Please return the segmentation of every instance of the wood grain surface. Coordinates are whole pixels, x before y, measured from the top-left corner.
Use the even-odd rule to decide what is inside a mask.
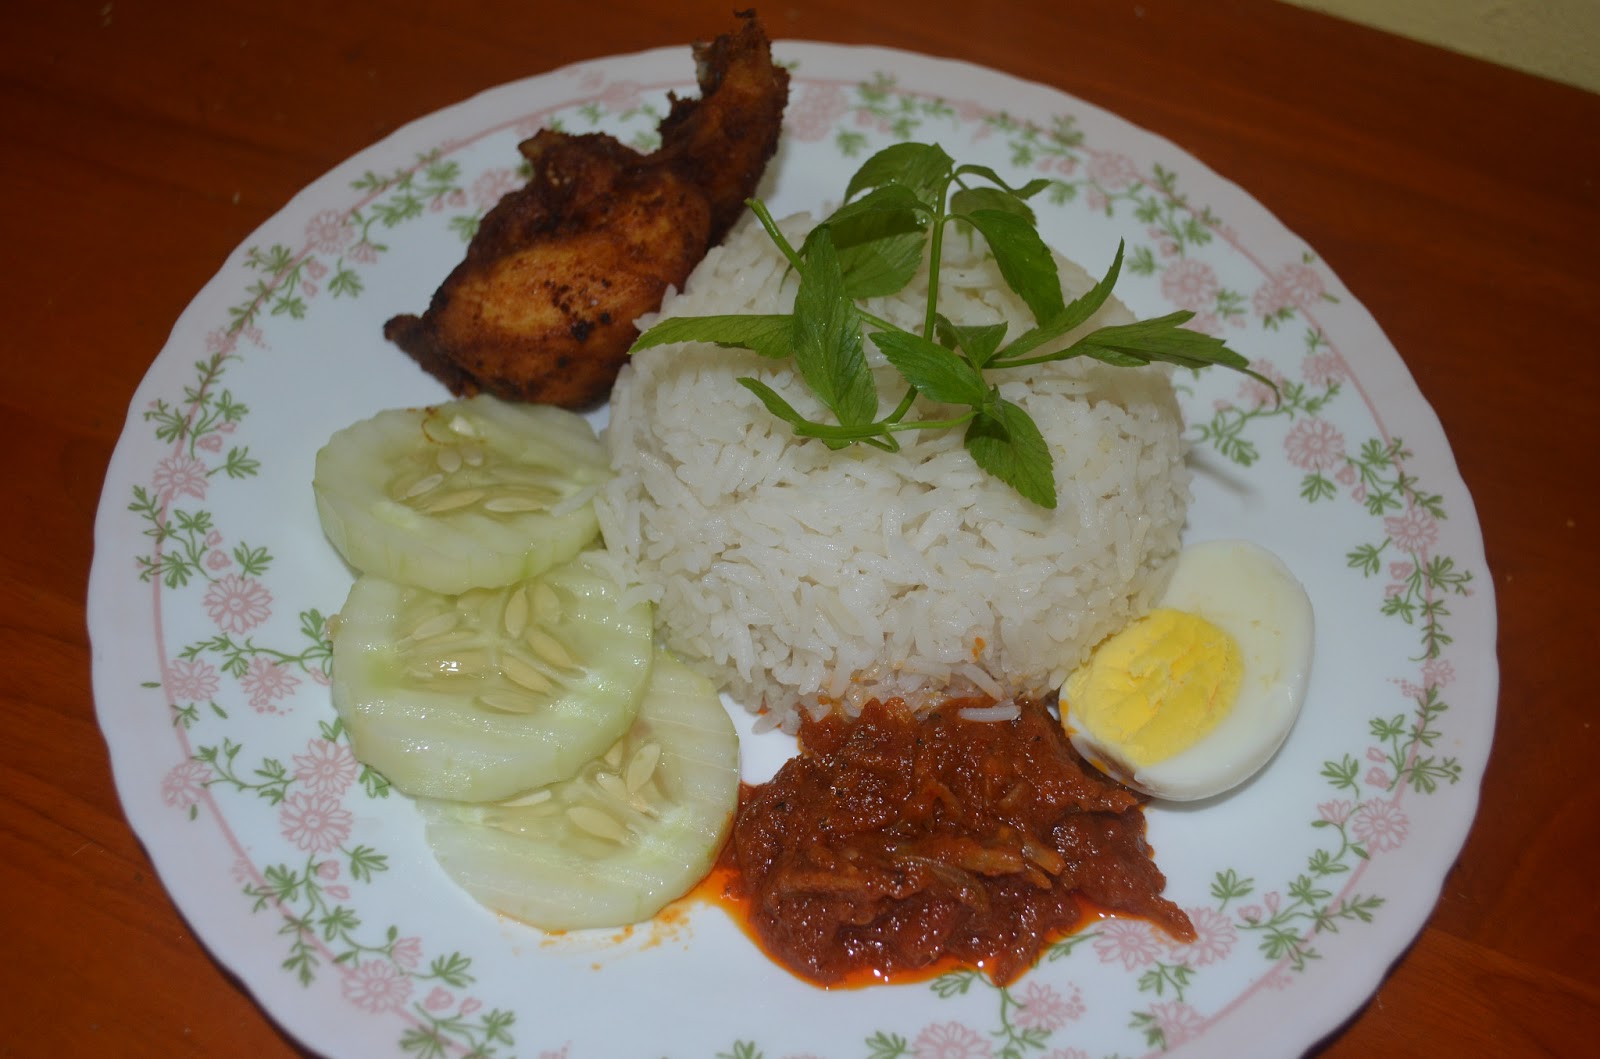
[[[1372,999],[1317,1051],[1324,1056],[1595,1055],[1600,1024],[1600,826],[1594,674],[1597,571],[1597,344],[1592,323],[1600,306],[1600,97],[1265,0],[1008,3],[939,0],[795,1],[762,12],[774,37],[882,45],[964,59],[1058,87],[1170,139],[1248,190],[1321,254],[1381,323],[1440,416],[1479,511],[1499,607],[1500,711],[1481,813],[1431,919]],[[585,58],[687,42],[723,26],[728,8],[704,3],[467,0],[428,2],[25,0],[9,6],[0,52],[0,241],[5,252],[5,407],[14,431],[3,460],[11,498],[0,555],[5,736],[0,742],[0,877],[4,946],[0,1056],[280,1056],[302,1054],[198,942],[168,898],[120,810],[91,697],[85,602],[98,491],[133,392],[181,310],[252,230],[324,171],[408,121],[492,86]]]

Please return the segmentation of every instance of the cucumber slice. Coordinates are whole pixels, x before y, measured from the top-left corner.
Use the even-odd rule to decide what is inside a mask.
[[[611,474],[604,450],[584,418],[555,407],[511,404],[483,395],[430,408],[389,410],[335,433],[317,455],[313,485],[324,533],[350,565],[362,572],[452,595],[477,587],[494,587],[532,576],[573,556],[595,538],[599,526],[589,501]]]
[[[332,701],[349,732],[353,752],[407,794],[473,801],[497,800],[571,776],[589,759],[605,751],[634,722],[652,664],[653,636],[649,604],[624,607],[620,587],[581,555],[537,577],[498,589],[475,589],[453,597],[367,575],[357,580],[334,626]]]
[[[662,651],[658,653],[637,722],[624,737],[572,779],[499,804],[479,805],[420,800],[429,842],[446,872],[486,907],[548,930],[620,926],[647,919],[690,889],[709,872],[728,833],[739,793],[738,741],[734,728],[710,682]]]

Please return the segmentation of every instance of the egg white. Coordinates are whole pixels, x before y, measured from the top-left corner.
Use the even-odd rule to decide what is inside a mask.
[[[1171,581],[1156,606],[1197,614],[1229,634],[1237,644],[1243,661],[1242,684],[1231,708],[1212,729],[1191,746],[1159,762],[1135,768],[1117,746],[1098,741],[1077,722],[1070,703],[1064,704],[1068,734],[1082,755],[1120,781],[1160,799],[1184,801],[1208,798],[1241,784],[1265,766],[1284,742],[1300,712],[1309,682],[1313,653],[1314,623],[1312,607],[1305,589],[1278,557],[1259,545],[1240,540],[1218,540],[1191,545],[1179,556]]]

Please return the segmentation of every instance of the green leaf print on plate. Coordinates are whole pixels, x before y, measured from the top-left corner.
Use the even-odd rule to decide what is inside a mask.
[[[1493,600],[1475,517],[1439,426],[1381,332],[1321,261],[1245,193],[1178,149],[1080,100],[976,67],[903,53],[788,42],[777,51],[794,73],[785,147],[762,192],[775,214],[830,209],[862,158],[898,139],[938,142],[1020,184],[1049,181],[1033,200],[1043,233],[1074,259],[1101,264],[1127,244],[1118,294],[1143,318],[1192,311],[1189,327],[1225,339],[1277,386],[1175,375],[1193,443],[1195,536],[1252,536],[1290,561],[1318,606],[1318,663],[1301,723],[1267,773],[1232,796],[1179,812],[1151,809],[1151,838],[1171,896],[1189,911],[1200,937],[1180,947],[1138,920],[1100,919],[1051,948],[1035,970],[1004,989],[969,971],[902,986],[828,992],[799,984],[766,960],[716,909],[694,905],[635,931],[551,936],[484,914],[436,870],[410,804],[354,759],[328,700],[328,622],[350,577],[318,533],[310,493],[310,457],[333,430],[386,407],[442,400],[444,394],[380,337],[386,315],[414,310],[458,259],[486,209],[523,178],[516,142],[542,127],[611,132],[648,150],[669,91],[693,92],[693,70],[682,47],[584,63],[496,90],[420,121],[327,174],[253,235],[186,312],[137,394],[103,494],[90,602],[97,706],[129,817],[195,931],[287,1030],[326,1055],[873,1057],[1073,1057],[1298,1053],[1348,1017],[1419,927],[1472,817],[1495,711]],[[736,709],[751,754],[772,747]]]

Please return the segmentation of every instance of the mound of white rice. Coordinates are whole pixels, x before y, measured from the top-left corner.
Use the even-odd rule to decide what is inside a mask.
[[[963,446],[960,429],[902,433],[899,453],[858,445],[841,452],[798,438],[735,379],[742,375],[761,379],[814,419],[821,408],[787,363],[708,345],[687,344],[637,353],[613,392],[607,442],[617,477],[597,503],[606,545],[624,573],[655,606],[664,643],[770,722],[793,731],[800,708],[854,712],[870,697],[900,696],[914,703],[972,690],[1001,698],[1052,690],[1095,643],[1150,607],[1179,548],[1189,492],[1180,415],[1166,370],[1109,368],[1086,359],[1000,375],[1003,396],[1023,406],[1038,423],[1054,455],[1058,508],[1045,511],[977,468]],[[747,222],[708,255],[661,315],[787,312],[796,282],[763,230]],[[1026,309],[1005,287],[990,257],[951,237],[941,272],[940,311],[960,324],[1008,321],[1013,336],[1032,324]],[[924,314],[926,276],[905,291],[868,307],[878,315],[915,330]],[[867,341],[886,411],[905,385]],[[1081,268],[1061,263],[1069,299],[1093,285]],[[1132,320],[1125,307],[1111,302],[1086,327]],[[797,246],[811,220],[797,216],[783,225]],[[922,403],[912,416],[931,418],[940,410]]]

